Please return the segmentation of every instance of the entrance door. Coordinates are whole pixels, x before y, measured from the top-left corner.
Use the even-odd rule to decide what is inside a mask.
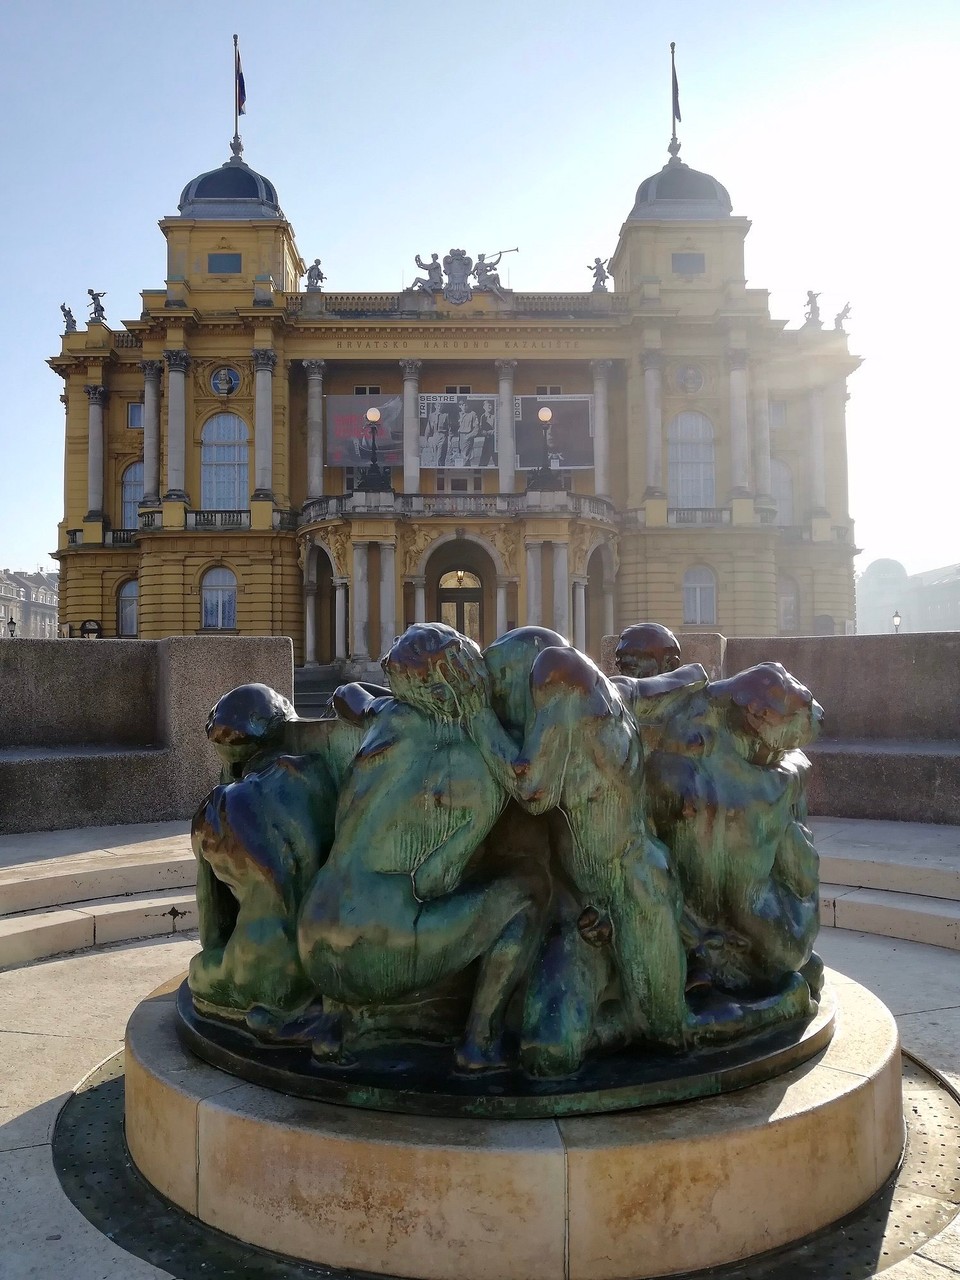
[[[462,568],[441,575],[439,586],[440,621],[450,626],[482,645],[482,586],[480,578]]]

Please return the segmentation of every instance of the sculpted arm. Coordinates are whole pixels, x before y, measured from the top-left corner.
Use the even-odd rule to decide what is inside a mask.
[[[457,887],[471,858],[479,844],[476,829],[470,819],[466,821],[427,854],[413,873],[413,889],[418,901],[428,901],[450,893]]]

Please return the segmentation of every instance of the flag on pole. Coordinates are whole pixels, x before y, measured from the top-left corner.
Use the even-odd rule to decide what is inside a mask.
[[[672,101],[673,119],[677,122],[682,122],[681,117],[679,101],[679,90],[674,58],[675,42],[671,42],[672,95]]]
[[[246,97],[244,77],[242,69],[241,60],[237,43],[237,35],[234,36],[235,50],[235,87],[237,115],[245,114],[245,107]]]

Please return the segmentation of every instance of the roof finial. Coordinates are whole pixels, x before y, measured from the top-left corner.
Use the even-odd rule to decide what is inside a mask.
[[[239,114],[245,114],[245,103],[246,99],[244,79],[238,45],[238,35],[233,34],[234,54],[235,91],[234,98],[234,135],[230,147],[232,153],[235,160],[240,160],[243,152],[243,146],[238,127]]]
[[[675,65],[675,42],[670,42],[671,59],[672,91],[672,131],[671,140],[668,148],[672,161],[678,161],[678,155],[681,145],[677,139],[676,124],[681,121],[681,116],[679,104],[679,94],[678,83]]]

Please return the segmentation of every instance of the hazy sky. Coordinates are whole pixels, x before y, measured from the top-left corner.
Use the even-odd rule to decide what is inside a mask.
[[[669,41],[677,41],[684,160],[717,176],[730,190],[735,213],[754,222],[746,247],[749,284],[770,289],[772,315],[798,326],[807,288],[820,292],[825,321],[850,300],[850,347],[866,361],[849,382],[848,431],[859,570],[881,555],[901,559],[911,572],[960,561],[958,398],[944,380],[955,366],[960,274],[956,145],[960,67],[960,3],[868,0],[681,0],[653,5],[632,0],[475,0],[297,0],[132,4],[5,0],[0,17],[4,64],[0,105],[3,258],[0,357],[0,567],[46,567],[62,511],[63,423],[60,380],[43,362],[59,350],[61,301],[85,320],[88,287],[104,290],[109,323],[139,317],[141,289],[163,287],[165,245],[156,220],[174,213],[187,180],[227,159],[232,126],[232,32],[238,31],[246,79],[245,159],[274,182],[305,259],[321,256],[332,290],[397,289],[414,274],[413,258],[460,244],[472,253],[520,246],[504,263],[519,290],[589,289],[586,263],[611,253],[639,182],[664,164],[670,125]]]

